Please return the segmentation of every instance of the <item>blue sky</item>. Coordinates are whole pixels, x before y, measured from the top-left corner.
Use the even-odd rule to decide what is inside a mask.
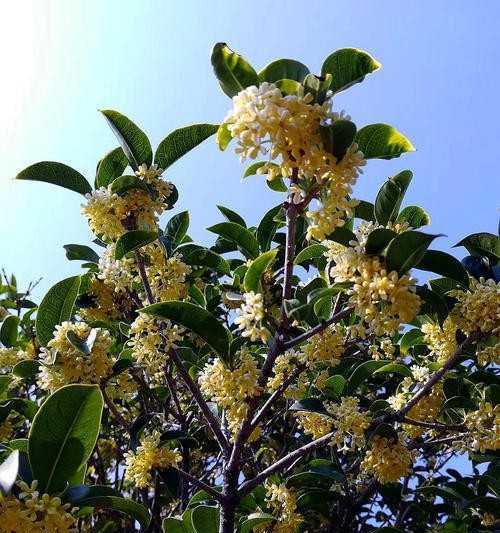
[[[356,189],[357,196],[371,201],[383,180],[400,170],[410,167],[416,175],[406,201],[424,206],[432,216],[431,231],[447,234],[438,245],[446,249],[466,234],[478,231],[496,231],[500,192],[496,165],[500,50],[497,36],[500,2],[483,0],[479,2],[440,0],[399,1],[277,0],[192,1],[41,0],[4,4],[3,13],[6,24],[0,39],[0,55],[4,81],[0,90],[0,143],[1,149],[0,192],[2,215],[0,227],[1,265],[17,273],[22,283],[44,275],[38,297],[54,282],[79,271],[79,263],[66,261],[62,246],[67,243],[90,243],[90,233],[79,211],[82,198],[75,193],[44,184],[11,180],[26,165],[41,160],[57,160],[71,165],[93,180],[96,161],[117,143],[97,109],[114,108],[130,116],[149,134],[154,145],[176,127],[198,122],[221,122],[231,102],[219,91],[209,62],[210,49],[216,41],[225,41],[258,68],[278,57],[298,58],[317,73],[325,57],[336,48],[352,46],[369,50],[382,64],[384,68],[336,99],[336,109],[346,109],[358,125],[374,122],[388,122],[411,138],[418,151],[396,160],[370,162]],[[176,210],[191,210],[191,236],[205,243],[212,237],[204,228],[220,220],[215,204],[222,204],[242,212],[250,224],[257,222],[266,210],[280,201],[278,195],[268,190],[260,176],[241,182],[243,167],[232,152],[220,153],[211,139],[201,147],[171,167],[166,176],[178,186],[181,194]]]

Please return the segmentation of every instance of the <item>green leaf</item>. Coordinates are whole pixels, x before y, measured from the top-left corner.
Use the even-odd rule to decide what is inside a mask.
[[[407,222],[410,227],[417,229],[423,226],[430,224],[431,220],[429,215],[425,210],[418,206],[407,206],[400,212],[396,220],[397,223]]]
[[[384,228],[377,228],[370,233],[366,241],[365,248],[365,252],[370,255],[375,255],[380,254],[389,243],[396,235],[394,231]]]
[[[431,243],[438,235],[432,235],[414,231],[407,231],[396,236],[390,243],[387,249],[386,256],[387,272],[396,271],[400,274],[405,273],[420,262],[425,252]]]
[[[258,85],[258,75],[250,64],[238,54],[230,49],[225,43],[217,43],[213,49],[211,57],[211,62],[216,76],[224,93],[231,98],[247,87],[253,85]]]
[[[148,510],[142,505],[133,500],[122,497],[120,493],[109,487],[100,485],[91,486],[80,485],[78,486],[70,487],[64,494],[65,501],[79,507],[95,507],[115,511],[126,515],[139,522],[143,531],[148,527],[150,520],[150,515]]]
[[[336,120],[331,125],[325,126],[320,126],[320,131],[321,137],[325,150],[333,155],[338,161],[342,160],[355,138],[357,129],[353,122],[346,120]]]
[[[399,187],[395,182],[388,180],[381,187],[377,195],[374,208],[376,221],[381,225],[385,226],[390,221],[394,221],[397,216],[397,205],[401,195],[401,191]]]
[[[165,229],[164,234],[170,239],[174,246],[179,244],[185,236],[188,230],[190,221],[189,211],[183,211],[173,216],[168,222]]]
[[[364,362],[357,366],[350,376],[348,380],[347,388],[348,392],[352,394],[357,388],[360,385],[374,373],[374,371],[390,363],[390,361],[374,360],[370,360]]]
[[[177,129],[170,133],[159,145],[155,154],[155,163],[164,170],[170,166],[176,161],[219,130],[219,125],[213,124],[205,124],[195,124]]]
[[[294,80],[290,79],[282,79],[274,83],[284,96],[296,95],[300,95],[303,90],[302,84]]]
[[[267,179],[266,180],[266,184],[268,188],[276,192],[287,192],[288,188],[285,183],[282,177],[277,177],[271,180]]]
[[[335,396],[341,396],[346,388],[347,380],[341,375],[335,375],[328,378],[325,382],[325,387],[329,392]]]
[[[402,336],[400,340],[400,350],[403,355],[406,355],[409,351],[410,348],[416,345],[421,345],[425,343],[423,339],[424,335],[420,329],[411,329]]]
[[[39,342],[43,347],[51,340],[56,326],[70,319],[72,315],[75,302],[79,291],[81,280],[80,276],[74,276],[63,280],[55,284],[47,293],[40,304],[37,312],[36,323],[36,334]]]
[[[223,222],[207,228],[210,231],[236,244],[239,250],[248,258],[256,258],[259,252],[259,243],[253,234],[246,228],[234,222]]]
[[[331,316],[332,310],[332,300],[331,296],[329,296],[318,299],[313,305],[314,314],[321,320],[326,320]]]
[[[74,384],[61,387],[44,402],[35,416],[30,430],[28,447],[30,464],[33,472],[34,478],[38,480],[38,487],[41,492],[53,493],[64,489],[67,481],[87,462],[95,446],[99,432],[103,403],[102,394],[97,385]]]
[[[192,510],[191,521],[192,519],[192,525],[196,533],[218,533],[220,521],[219,511],[218,507],[213,506],[199,505]]]
[[[15,450],[10,453],[6,460],[0,464],[0,499],[2,499],[2,496],[7,496],[10,492],[16,480],[18,474],[19,468],[19,450]]]
[[[328,73],[332,75],[332,83],[329,89],[336,93],[348,88],[353,85],[362,81],[366,75],[380,68],[381,64],[369,54],[362,50],[354,48],[344,48],[334,52],[325,59],[321,71],[323,77]]]
[[[286,481],[286,485],[289,487],[296,487],[300,489],[307,487],[309,488],[322,487],[326,487],[344,480],[344,477],[341,473],[330,466],[320,466],[318,467],[311,467],[309,470],[292,475]]]
[[[264,215],[257,228],[257,239],[261,250],[265,251],[269,249],[277,230],[285,224],[279,220],[279,216],[282,211],[282,204],[280,204],[272,208]]]
[[[69,260],[76,260],[89,262],[94,263],[99,263],[99,255],[91,248],[87,246],[78,244],[67,244],[62,247],[66,250],[66,258]]]
[[[257,512],[258,513],[253,513],[247,516],[246,520],[243,521],[239,529],[240,533],[251,533],[255,527],[265,525],[270,523],[276,520],[272,515],[267,513]]]
[[[309,70],[307,66],[300,62],[292,59],[279,59],[270,63],[260,71],[258,75],[260,80],[272,83],[285,79],[293,80],[301,83],[309,72]]]
[[[357,241],[356,235],[350,230],[344,226],[335,229],[331,234],[327,236],[327,240],[331,240],[341,244],[345,246],[349,246],[350,241]]]
[[[354,216],[363,220],[371,222],[376,222],[374,211],[374,206],[372,203],[362,200],[358,200],[359,204],[355,207]]]
[[[20,361],[14,366],[12,370],[12,374],[18,377],[25,379],[35,379],[38,375],[40,363],[35,360],[27,360],[29,359]]]
[[[486,256],[495,263],[500,259],[500,237],[489,233],[484,232],[482,233],[478,233],[472,234],[463,239],[454,246],[456,247],[463,246],[473,255],[477,255]]]
[[[296,257],[294,261],[297,265],[314,259],[322,257],[327,250],[325,246],[321,244],[313,244],[308,246],[299,252]]]
[[[0,397],[4,396],[7,391],[12,380],[12,376],[8,375],[0,375]]]
[[[96,173],[95,184],[96,188],[107,187],[113,180],[122,175],[128,165],[128,161],[122,148],[118,147],[108,153],[102,158],[98,164]]]
[[[12,315],[8,315],[4,320],[0,328],[0,340],[2,344],[6,347],[11,347],[15,345],[17,341],[18,335],[18,327],[20,320],[17,316]]]
[[[145,181],[136,176],[130,175],[125,175],[117,178],[111,183],[111,192],[121,196],[134,189],[143,190],[150,193],[150,189]]]
[[[218,128],[216,134],[216,142],[220,150],[223,151],[227,148],[232,139],[232,135],[228,123],[222,123]]]
[[[216,317],[206,310],[192,303],[177,301],[173,300],[148,306],[139,311],[162,318],[171,320],[185,327],[198,335],[209,345],[216,351],[223,356],[227,354],[229,350],[230,336],[229,332]]]
[[[180,246],[176,249],[176,252],[181,254],[183,258],[183,262],[191,266],[198,266],[207,267],[225,274],[229,274],[230,270],[229,263],[220,255],[204,247],[192,243],[188,243]]]
[[[163,519],[162,525],[162,529],[164,533],[190,533],[191,530],[186,529],[185,525],[182,519],[170,517]]]
[[[317,398],[309,398],[305,398],[301,400],[295,402],[290,406],[289,410],[294,411],[302,411],[319,413],[324,414],[328,414],[324,406],[322,401]]]
[[[457,281],[465,287],[469,287],[469,278],[467,272],[461,262],[449,254],[441,251],[433,250],[426,250],[420,261],[414,267],[420,270],[429,271],[452,279]]]
[[[84,176],[74,169],[64,164],[57,162],[53,162],[43,161],[32,165],[26,168],[17,175],[15,179],[26,180],[40,181],[60,186],[84,195],[92,192],[92,188]]]
[[[246,292],[252,291],[256,293],[262,291],[261,280],[262,276],[275,260],[278,249],[273,249],[262,254],[253,261],[248,268],[245,274],[243,282]]]
[[[326,98],[328,90],[329,90],[333,79],[331,74],[327,74],[322,77],[317,76],[313,74],[308,74],[305,78],[302,83],[304,87],[305,94],[311,94],[313,97],[313,102],[319,104],[323,104]]]
[[[217,205],[217,207],[222,214],[223,214],[227,221],[232,222],[234,222],[244,227],[247,227],[245,220],[237,213],[234,211],[226,207],[219,205]]]
[[[141,230],[133,230],[128,232],[127,232],[120,236],[116,243],[115,250],[115,259],[120,260],[128,253],[136,250],[158,239],[158,236],[157,232]]]
[[[373,374],[378,374],[395,373],[400,374],[407,377],[412,377],[412,373],[410,369],[403,364],[395,363],[389,363],[374,370]]]
[[[358,131],[355,139],[360,149],[363,153],[365,159],[371,159],[375,158],[388,159],[398,157],[404,153],[415,151],[415,149],[410,141],[402,134],[390,125],[379,123],[365,126]]]
[[[149,140],[145,133],[127,117],[120,113],[114,110],[100,110],[105,117],[109,125],[116,136],[131,166],[136,171],[141,164],[151,165],[153,157],[152,150]]]

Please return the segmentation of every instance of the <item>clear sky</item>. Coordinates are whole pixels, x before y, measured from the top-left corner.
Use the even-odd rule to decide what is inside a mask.
[[[79,212],[82,196],[47,184],[12,181],[12,177],[27,165],[40,160],[57,160],[71,165],[93,181],[96,161],[117,144],[97,109],[114,108],[131,117],[149,134],[154,146],[173,129],[196,122],[221,122],[231,102],[219,90],[208,58],[214,42],[225,41],[258,68],[278,57],[298,58],[317,73],[326,55],[338,48],[352,46],[368,50],[384,65],[382,69],[336,99],[336,109],[346,108],[358,125],[387,121],[411,138],[418,151],[395,160],[370,162],[359,181],[357,196],[371,201],[383,180],[400,169],[411,168],[415,177],[406,201],[424,206],[432,216],[431,231],[446,234],[439,245],[447,249],[463,235],[478,231],[496,231],[500,193],[497,164],[499,115],[498,108],[500,50],[498,43],[499,1],[431,0],[398,1],[280,0],[197,0],[70,0],[15,1],[2,3],[3,26],[0,35],[0,53],[3,82],[0,86],[0,140],[1,264],[25,282],[43,275],[38,297],[55,281],[79,272],[79,263],[66,261],[62,246],[67,243],[90,243],[90,232]],[[176,210],[190,209],[192,222],[191,236],[205,242],[212,237],[204,228],[220,220],[215,204],[222,204],[242,212],[250,223],[256,223],[267,209],[279,202],[278,195],[268,190],[260,176],[241,183],[242,166],[232,152],[220,153],[212,139],[170,168],[167,177],[179,187],[181,195]]]

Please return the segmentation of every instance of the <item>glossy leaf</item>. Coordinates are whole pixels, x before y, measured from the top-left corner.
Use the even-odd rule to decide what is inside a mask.
[[[144,132],[133,122],[129,118],[115,110],[101,110],[109,125],[116,136],[131,167],[136,171],[141,164],[151,165],[153,157],[151,145],[148,138]]]
[[[247,517],[242,523],[239,529],[240,533],[251,533],[255,527],[259,526],[263,526],[269,524],[275,520],[273,515],[266,513],[258,512],[248,515]]]
[[[313,244],[308,246],[299,252],[296,257],[294,261],[297,265],[314,259],[322,257],[327,250],[326,246],[319,244]]]
[[[0,342],[6,347],[11,347],[16,344],[18,336],[18,328],[20,320],[17,316],[12,315],[8,315],[3,321],[0,328]]]
[[[272,83],[277,82],[278,80],[287,79],[302,82],[309,72],[309,70],[307,66],[300,62],[292,59],[279,59],[270,63],[260,71],[258,75],[260,80]]]
[[[357,388],[360,385],[373,374],[374,371],[390,363],[390,361],[376,360],[370,360],[364,362],[357,366],[350,376],[348,380],[347,389],[349,393],[353,393]]]
[[[67,244],[63,246],[66,252],[66,258],[69,260],[73,260],[84,261],[94,263],[99,263],[99,255],[91,248],[87,246],[78,244]]]
[[[321,71],[323,76],[328,73],[332,75],[332,81],[330,88],[334,93],[339,92],[353,85],[362,81],[366,75],[380,68],[381,64],[366,52],[362,50],[354,48],[344,48],[334,52],[325,59]]]
[[[176,252],[181,254],[185,263],[191,266],[207,267],[218,271],[225,274],[229,274],[230,270],[229,263],[220,255],[208,249],[192,243],[188,243],[180,246],[176,249]]]
[[[107,187],[113,180],[122,175],[129,163],[127,158],[121,147],[118,147],[106,154],[98,164],[96,174],[95,182],[96,188],[103,187]]]
[[[254,258],[258,255],[259,249],[259,245],[257,240],[253,234],[246,228],[234,222],[223,222],[207,228],[210,231],[236,244],[239,250],[248,258]]]
[[[103,403],[102,395],[97,385],[73,384],[60,388],[49,397],[41,406],[34,419],[30,430],[28,448],[31,467],[40,491],[49,493],[63,490],[66,483],[88,460],[95,446],[99,432]]]
[[[185,236],[188,230],[190,222],[190,217],[188,211],[184,211],[175,215],[169,220],[167,224],[164,232],[165,236],[169,238],[174,245],[174,246],[180,244]]]
[[[264,273],[271,265],[275,260],[278,249],[273,249],[262,254],[251,263],[246,272],[243,282],[246,292],[262,292],[261,280]]]
[[[92,188],[84,176],[74,169],[62,163],[56,162],[43,161],[32,165],[20,172],[15,179],[24,180],[28,180],[39,181],[57,185],[84,195],[92,192]]]
[[[467,272],[460,261],[449,254],[441,251],[433,250],[426,250],[420,261],[415,266],[417,269],[431,272],[456,280],[464,286],[469,287],[469,278]]]
[[[191,303],[172,300],[167,302],[159,303],[148,306],[139,311],[162,318],[171,320],[185,327],[200,336],[206,343],[223,356],[227,354],[229,350],[230,335],[228,330],[219,321],[216,317],[206,310],[196,305]]]
[[[396,235],[394,231],[384,228],[377,228],[370,233],[366,241],[365,248],[365,252],[370,255],[375,255],[380,254],[389,243]]]
[[[378,374],[395,373],[400,374],[406,377],[412,377],[412,373],[410,369],[403,364],[395,363],[388,363],[381,367],[374,370],[373,374]]]
[[[404,153],[415,151],[415,149],[410,141],[401,133],[391,126],[380,123],[365,126],[358,131],[355,139],[360,149],[363,153],[365,159],[371,159],[375,158],[388,159],[398,157]]]
[[[213,506],[199,505],[194,508],[191,515],[192,525],[196,533],[219,533],[220,513],[218,507]]]
[[[418,206],[407,206],[400,212],[396,220],[397,223],[401,223],[404,222],[408,223],[409,227],[417,229],[423,226],[430,224],[431,220],[429,215],[425,210]]]
[[[277,230],[283,226],[285,223],[280,221],[280,214],[282,211],[282,206],[281,204],[270,209],[263,217],[257,228],[257,239],[261,250],[265,251],[269,249]]]
[[[341,119],[334,121],[331,125],[325,126],[320,126],[320,131],[321,137],[325,150],[332,154],[340,162],[356,137],[356,127],[354,123],[350,121]]]
[[[211,57],[211,62],[216,76],[224,93],[231,98],[247,87],[253,85],[258,85],[258,75],[250,64],[241,56],[232,50],[224,43],[217,43],[213,49]]]
[[[234,222],[244,227],[247,227],[245,220],[237,213],[234,211],[226,207],[221,205],[217,205],[218,210],[222,213],[226,220],[230,222]]]
[[[42,300],[38,309],[36,320],[36,334],[39,342],[43,347],[51,340],[56,326],[70,319],[72,315],[75,302],[79,291],[81,280],[80,276],[74,276],[61,281],[57,283],[50,289]]]
[[[405,273],[420,262],[425,252],[431,243],[438,235],[425,234],[421,232],[413,231],[407,231],[396,236],[390,243],[387,249],[386,256],[387,272],[395,271],[401,274]]]
[[[411,347],[424,344],[424,340],[423,339],[424,335],[420,329],[411,329],[405,333],[401,338],[400,343],[400,350],[403,355],[406,355]]]
[[[184,155],[200,144],[209,137],[216,133],[219,128],[218,124],[196,124],[177,129],[170,133],[159,145],[155,154],[155,162],[160,167],[165,170]]]
[[[120,260],[127,254],[140,248],[158,239],[158,234],[152,231],[138,230],[133,230],[123,234],[116,242],[115,251],[115,259]]]
[[[470,254],[483,255],[491,259],[493,262],[497,262],[500,258],[500,237],[489,233],[484,232],[482,233],[478,233],[472,234],[463,239],[454,246],[463,246],[468,250]]]

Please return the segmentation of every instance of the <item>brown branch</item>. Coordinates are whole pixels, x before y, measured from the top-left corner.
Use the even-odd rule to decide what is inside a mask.
[[[116,421],[127,431],[129,430],[129,426],[125,418],[121,414],[107,393],[105,384],[101,384],[100,389],[104,400],[108,408],[111,412]]]
[[[216,500],[220,503],[224,502],[224,498],[223,494],[204,482],[185,471],[179,468],[175,467],[173,468],[184,478],[199,488],[205,491],[209,494]]]

